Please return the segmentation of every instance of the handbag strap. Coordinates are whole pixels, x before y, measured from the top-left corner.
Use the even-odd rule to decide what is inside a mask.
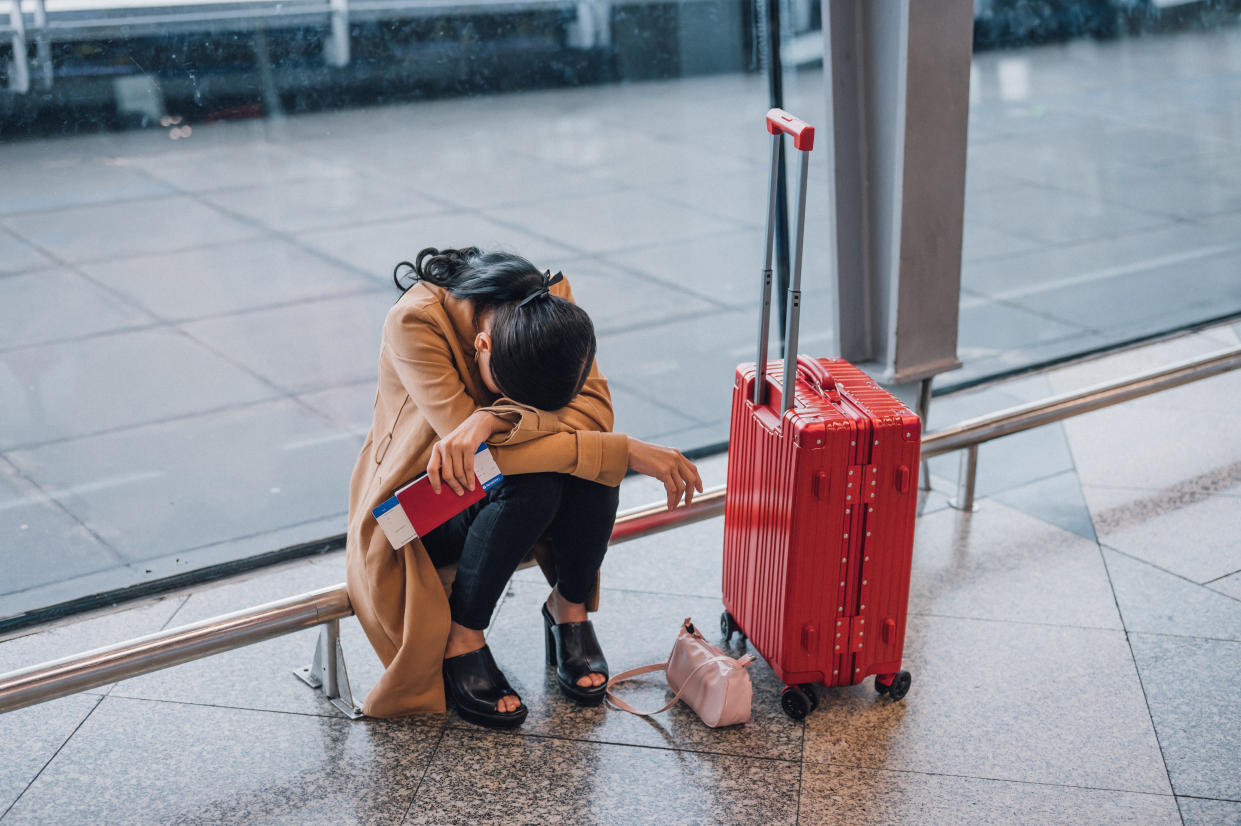
[[[705,667],[717,662],[727,662],[743,668],[753,662],[753,658],[744,664],[727,656],[715,656],[699,664],[684,681],[681,687],[663,707],[653,711],[641,711],[615,696],[613,684],[640,675],[657,671],[666,671],[667,667],[666,663],[652,664],[628,670],[612,676],[607,683],[606,694],[608,702],[619,709],[641,716],[650,716],[667,710],[678,702],[682,694],[697,674]]]

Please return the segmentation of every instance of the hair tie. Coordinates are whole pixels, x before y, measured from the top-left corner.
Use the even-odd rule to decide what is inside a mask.
[[[542,276],[542,285],[529,294],[520,302],[519,307],[523,307],[532,301],[538,298],[549,294],[551,286],[563,280],[563,272],[557,272],[554,276],[546,269]]]

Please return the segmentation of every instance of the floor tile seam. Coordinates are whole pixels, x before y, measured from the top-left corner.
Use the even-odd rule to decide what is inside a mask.
[[[106,696],[92,695],[97,697],[95,704],[91,707],[70,733],[60,744],[52,755],[39,769],[9,806],[0,812],[0,822],[8,815],[57,757],[68,743],[95,712],[105,701]]]
[[[337,292],[307,296],[290,300],[255,305],[198,316],[175,318],[164,318],[162,322],[170,326],[193,325],[205,322],[219,321],[225,319],[240,318],[266,312],[324,304],[330,304],[341,300],[371,295],[384,295],[391,296],[393,288],[387,288],[373,278],[357,277],[366,279]]]
[[[605,252],[588,253],[582,257],[599,258],[605,263],[622,268],[635,273],[639,272],[626,265],[611,260],[609,256],[640,252],[666,246],[675,242],[671,241],[661,241],[659,242],[646,242]],[[707,241],[718,238],[722,240],[736,236],[736,229],[730,229],[725,231],[720,230],[699,236],[695,236],[693,240]],[[657,278],[659,277],[647,275],[648,278]]]
[[[325,424],[336,425],[327,415],[303,401],[300,397],[301,390],[293,387],[283,387],[239,360],[232,357],[182,326],[173,326],[170,331],[196,343],[201,347],[237,369],[247,374],[253,379],[275,391],[281,396],[315,417]]]
[[[537,206],[547,203],[547,197],[518,196],[514,199],[504,198],[497,200],[488,199],[484,202],[472,203],[448,201],[449,205],[457,209],[469,209],[503,211]],[[639,188],[618,178],[607,177],[590,182],[598,186],[593,186],[589,192],[573,196],[575,198],[590,198],[602,196],[609,197],[639,192]],[[597,168],[586,167],[575,171],[579,174],[597,171]],[[514,154],[524,154],[523,150],[515,150]],[[535,156],[526,154],[527,159]]]
[[[1162,761],[1164,765],[1169,791],[1174,795],[1176,790],[1171,774],[1171,767],[1159,733],[1158,727],[1155,721],[1150,698],[1132,643],[1123,611],[1121,607],[1106,555],[1102,553],[1103,544],[1099,542],[1100,556],[1104,565],[1104,570],[1111,588],[1117,612],[1126,628],[1125,633],[1125,643],[1130,653],[1130,661],[1137,677],[1142,694],[1152,732]],[[1180,814],[1180,809],[1178,804],[1178,814]]]
[[[123,693],[117,689],[105,697],[100,696],[100,700],[123,701],[137,704],[144,703],[152,703],[164,705],[217,709],[227,711],[237,711],[311,719],[328,720],[336,720],[347,724],[354,725],[360,722],[346,718],[340,712],[325,710],[321,713],[225,704],[145,696]],[[436,726],[431,722],[415,721],[416,726]],[[366,718],[359,719],[372,722],[385,722],[380,718]],[[144,676],[140,674],[123,680],[118,680],[117,684]],[[306,686],[304,691],[318,695],[318,690]],[[288,676],[293,676],[291,669]]]
[[[490,222],[511,230],[566,250],[574,257],[581,257],[594,256],[596,252],[569,244],[561,240],[555,239],[538,231],[534,231],[506,219],[502,218],[503,210],[499,216],[479,208],[465,209],[462,214],[471,214]]]
[[[603,739],[594,739],[556,734],[520,730],[504,731],[483,729],[473,724],[456,721],[451,715],[444,725],[446,729],[476,734],[480,736],[492,735],[498,737],[535,739],[577,743],[589,745],[639,749],[651,751],[708,755],[718,757],[761,761],[780,764],[796,765],[800,762],[798,758],[786,758],[756,754],[749,752],[727,752],[709,749],[696,749],[691,747],[644,744]]]
[[[124,567],[131,564],[120,551],[102,537],[95,529],[88,525],[63,502],[32,477],[9,457],[9,449],[0,450],[0,459],[7,465],[22,479],[30,485],[49,502],[89,535],[109,554],[113,557],[113,561]],[[60,580],[37,585],[0,595],[7,597],[27,592],[37,588],[58,584]],[[111,569],[105,566],[81,575],[87,576]]]
[[[330,292],[242,307],[199,315],[172,317],[160,315],[153,310],[141,308],[158,321],[150,326],[178,326],[212,321],[258,313],[337,301],[343,299],[387,292],[375,279],[356,275],[359,280],[356,284],[341,285]],[[80,268],[79,272],[101,286],[107,286]],[[67,339],[64,341],[72,341],[78,339]]]
[[[291,529],[328,519],[347,516],[347,512],[344,511],[326,516],[319,516],[298,522],[260,531],[255,533],[198,546],[175,550],[158,557],[151,557],[135,560],[122,560],[121,564],[102,568],[67,579],[36,585],[16,591],[0,594],[0,597],[12,597],[35,592],[41,589],[69,583],[103,573],[130,568],[135,570],[145,564],[177,554],[182,554],[257,538],[267,534]],[[345,534],[341,533],[304,541],[308,543],[328,542],[334,540],[343,540]],[[277,552],[283,548],[270,549]],[[202,586],[185,586],[193,588]],[[156,599],[162,597],[150,597]]]
[[[339,154],[323,151],[317,152],[309,145],[318,142],[313,139],[283,140],[274,141],[296,152],[309,160],[339,162]],[[355,177],[374,184],[391,185],[391,179],[375,173],[368,167],[347,166],[352,176],[329,176],[333,177]],[[447,211],[454,211],[458,209],[453,203],[444,199],[438,195],[421,189],[406,186],[404,190],[425,199]],[[257,186],[255,183],[211,190],[206,194],[226,192],[236,192]],[[316,231],[324,227],[306,228],[306,231]],[[299,179],[299,183],[317,179],[313,178]],[[406,217],[416,217],[421,212]]]
[[[145,563],[164,558],[176,554],[184,554],[257,538],[273,533],[296,528],[326,520],[347,517],[348,510],[313,517],[293,523],[263,529],[252,533],[191,547],[172,550],[159,557],[153,557],[132,561],[136,563]],[[305,542],[321,542],[339,538],[345,536],[344,532],[307,540]],[[282,550],[280,547],[269,550]]]
[[[1136,233],[1147,233],[1167,229],[1178,224],[1189,224],[1195,222],[1184,220],[1166,220],[1167,216],[1153,216],[1141,213],[1145,218],[1156,217],[1163,219],[1158,223],[1134,227],[1123,230],[1106,231],[1102,233],[1080,238],[1075,238],[1070,241],[1061,241],[1049,238],[1029,239],[1040,248],[1052,248],[1120,239]],[[978,219],[976,223],[989,229],[995,229],[1008,233],[1006,228]],[[1023,240],[1028,240],[1023,236]]]
[[[1227,573],[1201,583],[1204,587],[1208,587],[1213,584],[1225,579],[1241,574],[1241,569]]]
[[[1241,639],[1237,638],[1213,637],[1196,635],[1176,634],[1136,629],[1126,629],[1126,637],[1138,636],[1143,637],[1159,637],[1176,640],[1221,643],[1241,646]],[[1241,652],[1237,653],[1241,656]]]
[[[171,189],[171,194],[187,196],[203,202],[202,196],[226,189],[222,187],[189,187],[171,180],[161,177],[159,173],[146,168],[144,163],[153,158],[157,160],[172,157],[175,153],[156,156],[144,156],[136,162],[130,160],[125,167],[135,170],[149,179]],[[350,177],[348,175],[332,174],[312,174],[296,172],[289,176],[269,181],[273,185],[280,186],[285,184],[302,183],[309,181],[338,179]],[[266,144],[276,143],[301,155],[302,159],[320,161],[324,159],[309,156],[297,150],[291,143],[283,142],[262,141]],[[212,151],[211,148],[197,151]]]
[[[262,233],[292,246],[302,252],[352,274],[373,284],[382,283],[377,276],[354,264],[324,251],[315,245],[307,243],[301,236],[342,229],[352,229],[383,221],[360,222],[320,228],[291,231],[270,226],[259,219],[230,209],[220,204],[210,201],[196,193],[186,192],[187,196],[212,209],[229,219],[262,231]],[[390,222],[404,220],[408,217],[445,214],[453,214],[453,211],[420,213],[415,215],[384,219]],[[313,178],[305,180],[317,180]]]
[[[1075,471],[1072,467],[1068,469],[1061,469],[1033,479],[1023,480],[1016,484],[997,490],[987,492],[976,496],[976,505],[994,499],[1003,507],[1018,511],[1031,518],[1067,533],[1072,533],[1057,525],[1048,521],[1037,514],[1031,513],[1022,508],[999,501],[997,497],[1029,486],[1048,481],[1058,476]],[[1039,427],[1046,427],[1052,425],[1063,427],[1063,422],[1050,422]],[[937,459],[942,457],[936,456],[931,459]],[[939,491],[947,496],[946,492]],[[998,441],[998,439],[993,439],[992,441]],[[1070,451],[1070,462],[1072,458]]]
[[[51,439],[0,446],[0,451],[7,455],[31,451],[53,446],[123,433],[144,428],[176,423],[226,413],[241,411],[249,408],[263,406],[291,400],[291,395],[282,394],[278,396],[267,396],[257,399],[148,420],[120,425],[115,427],[69,435]]]
[[[0,346],[0,356],[25,350],[41,350],[45,348],[165,328],[169,329],[181,326],[297,307],[386,292],[372,279],[366,279],[371,283],[360,283],[356,286],[336,292],[212,313],[206,315],[174,318],[163,316],[143,306],[131,296],[118,290],[82,269],[79,265],[67,264],[62,267],[52,268],[70,271],[112,295],[128,306],[149,317],[150,321],[101,330],[82,335],[50,339],[10,346]]]
[[[410,798],[400,822],[402,826],[407,822],[431,767],[434,762],[448,730],[448,725],[442,726],[435,744],[429,754],[422,774]]]
[[[688,423],[685,427],[679,427],[672,431],[665,432],[676,432],[697,427],[710,426],[718,421],[704,421],[698,417],[691,415],[686,411],[665,403],[657,397],[651,396],[636,388],[623,379],[618,381],[609,378],[609,384],[615,387],[642,399],[647,403],[663,411],[677,414],[681,418],[685,419]]]
[[[1101,195],[1086,194],[1059,184],[1040,181],[1037,185],[1058,192],[1120,208],[1152,218],[1172,218],[1174,223],[1196,223],[1199,216],[1160,212],[1156,211]],[[1140,171],[1153,167],[1165,166],[1176,162],[1176,159],[1169,159],[1162,164],[1149,162],[1131,163],[1127,161],[1119,161],[1116,171]],[[1225,210],[1220,214],[1226,214],[1236,210]],[[1131,168],[1126,170],[1120,170],[1121,166]]]
[[[1100,327],[1085,325],[1043,309],[1026,305],[1012,299],[994,296],[987,294],[987,300],[994,303],[1028,314],[1040,319],[1053,322],[1074,329],[1074,333],[1048,340],[1048,343],[1076,338],[1086,335],[1105,336],[1109,330]],[[1040,344],[1046,342],[1034,342]]]
[[[683,295],[705,301],[720,309],[734,310],[738,308],[714,297],[703,294],[679,282],[666,280],[629,265],[611,260],[601,253],[595,253],[584,259],[622,272],[647,283],[677,292]],[[600,333],[613,332],[600,329]],[[734,231],[726,234],[733,235]],[[635,329],[634,326],[626,329]]]
[[[126,196],[106,198],[77,203],[72,202],[46,208],[13,212],[0,212],[0,221],[7,221],[15,218],[38,217],[51,215],[69,210],[94,208],[128,204],[136,201],[157,200],[173,197],[180,194],[180,190],[162,181],[152,181],[164,187],[165,192],[151,192]],[[121,166],[115,168],[128,169],[139,171],[135,167]],[[149,175],[143,174],[148,180],[152,180]]]
[[[9,279],[14,279],[25,276],[45,274],[50,271],[54,271],[59,268],[59,265],[53,264],[37,265],[13,271],[0,271],[0,284]]]
[[[45,440],[0,446],[0,454],[12,454],[104,436],[109,436],[150,427],[177,423],[274,404],[284,401],[297,401],[298,397],[370,383],[372,379],[362,379],[324,385],[277,396],[266,396],[261,398],[159,418]],[[354,428],[329,420],[331,425],[339,430],[353,432]],[[327,415],[316,409],[313,411],[321,418]],[[366,431],[357,430],[359,434]]]
[[[926,618],[945,619],[1023,626],[1050,629],[1054,628],[1118,634],[1124,634],[1126,630],[1123,625],[1115,627],[1098,626],[1064,623],[1039,622],[1027,620],[1001,619],[989,617],[975,617],[953,614],[929,613],[909,611],[909,616]]]
[[[599,256],[608,256],[631,249],[630,247],[609,247],[602,249],[589,249],[569,246],[566,242],[556,240],[511,222],[480,211],[481,215],[488,220],[502,225],[508,228],[570,250],[576,257]],[[708,232],[700,232],[686,235],[664,242],[667,243],[698,240],[724,234],[722,230],[715,229]],[[744,229],[751,229],[746,225],[738,224],[730,230],[734,233]]]
[[[1211,801],[1218,802],[1237,803],[1241,804],[1241,798],[1235,798],[1213,797],[1200,795],[1186,794],[1176,794],[1175,797],[1179,799],[1187,799]]]
[[[1143,558],[1126,551],[1103,542],[1099,542],[1100,548],[1113,552],[1185,582],[1240,602],[1240,598],[1206,587],[1211,583],[1232,575],[1236,572],[1223,575],[1205,583],[1201,583],[1153,563]]]
[[[942,777],[1029,786],[1068,789],[1119,794],[1132,794],[1158,798],[1176,798],[1174,791],[1159,792],[1116,787],[1096,786],[1082,784],[1020,779],[961,773],[928,771],[923,769],[916,769],[846,763],[829,760],[823,761],[810,760],[805,761],[812,766],[827,766],[867,772],[905,774],[932,777]]]

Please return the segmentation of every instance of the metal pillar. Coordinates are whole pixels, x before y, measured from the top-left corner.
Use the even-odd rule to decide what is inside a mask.
[[[351,49],[349,25],[349,7],[348,0],[329,0],[330,16],[330,33],[324,44],[324,53],[325,61],[328,65],[339,68],[348,65],[351,59]]]
[[[832,200],[833,275],[838,297],[837,339],[841,356],[864,366],[886,385],[909,384],[961,366],[956,353],[973,7],[971,0],[831,0],[823,4],[828,80],[829,189]]]
[[[36,0],[34,17],[36,52],[36,59],[41,87],[45,90],[51,89],[53,82],[53,68],[50,37],[46,9],[46,0]]]
[[[14,92],[23,94],[28,92],[30,88],[30,78],[24,20],[20,0],[10,0],[11,45],[13,54],[9,76],[9,89]]]

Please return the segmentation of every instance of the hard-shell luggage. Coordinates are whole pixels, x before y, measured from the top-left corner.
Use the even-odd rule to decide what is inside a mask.
[[[740,630],[785,684],[781,706],[793,719],[802,719],[818,704],[817,686],[855,685],[873,673],[877,690],[899,700],[909,691],[910,673],[901,670],[917,497],[921,430],[919,417],[847,361],[796,356],[808,157],[813,145],[813,127],[775,108],[765,118],[774,141],[757,361],[737,367],[732,405],[725,519],[722,631],[727,639]],[[788,294],[785,361],[767,363],[772,276],[772,237],[779,141],[789,133],[801,155],[794,267]]]

